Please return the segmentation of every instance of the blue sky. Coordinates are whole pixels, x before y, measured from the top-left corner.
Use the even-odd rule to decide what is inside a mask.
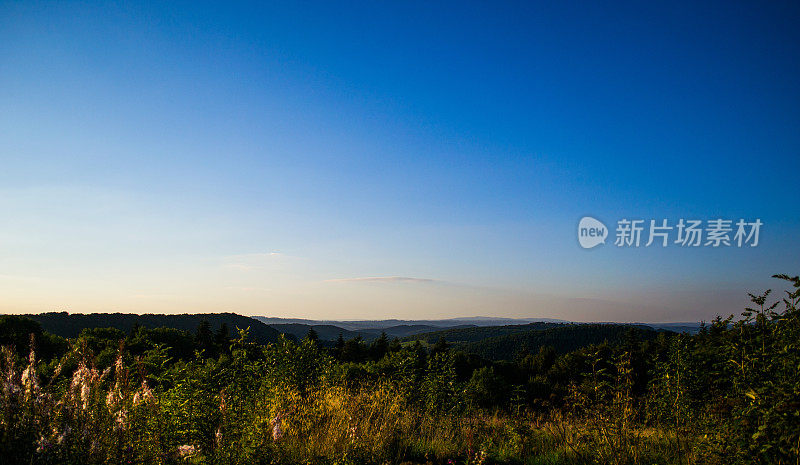
[[[796,175],[800,166],[800,5],[786,2],[659,3],[397,2],[263,4],[4,2],[0,4],[0,230],[0,288],[5,312],[71,311],[180,312],[234,311],[245,314],[321,318],[421,318],[480,315],[570,318],[578,320],[663,321],[692,320],[739,312],[747,293],[771,286],[771,273],[798,273],[800,224]],[[620,218],[762,219],[761,241],[756,248],[617,248],[612,242],[588,251],[577,246],[576,226],[588,214],[613,227]]]

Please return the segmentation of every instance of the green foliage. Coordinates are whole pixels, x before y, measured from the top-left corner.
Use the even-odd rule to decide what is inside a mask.
[[[469,401],[473,404],[487,409],[496,406],[502,405],[510,398],[510,388],[505,379],[496,374],[494,367],[483,367],[474,371],[466,387],[466,391]]]
[[[115,313],[69,314],[65,312],[52,312],[24,316],[29,319],[39,323],[43,329],[50,333],[67,338],[76,338],[85,328],[116,328],[126,333],[133,334],[140,328],[171,328],[195,334],[200,324],[204,322],[208,323],[210,330],[221,331],[224,324],[229,329],[240,328],[250,328],[250,337],[261,343],[275,342],[279,336],[279,332],[259,321],[248,317],[231,313],[195,314],[129,314]]]
[[[420,340],[402,344],[383,335],[367,343],[358,336],[327,349],[311,331],[302,341],[280,336],[265,344],[243,328],[232,338],[226,326],[199,322],[192,330],[141,325],[84,328],[68,341],[43,331],[37,322],[18,317],[0,317],[0,379],[0,463],[52,464],[148,463],[243,464],[479,463],[626,464],[710,463],[715,464],[795,464],[800,454],[800,278],[777,275],[791,286],[780,302],[770,302],[770,292],[751,295],[753,305],[738,318],[718,318],[695,335],[645,331],[640,328],[584,325],[577,329],[566,326],[523,332],[500,326],[496,347],[534,335],[537,342],[496,360],[460,350],[467,346],[437,334],[429,351]],[[575,335],[577,348],[568,352],[541,342],[561,340],[565,334]]]

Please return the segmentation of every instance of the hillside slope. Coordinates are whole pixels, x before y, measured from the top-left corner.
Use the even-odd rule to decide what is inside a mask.
[[[634,340],[646,340],[655,338],[659,331],[645,325],[615,324],[572,324],[550,323],[532,323],[534,324],[458,329],[432,332],[405,338],[406,341],[420,340],[432,345],[442,337],[456,349],[475,354],[490,360],[511,360],[521,353],[536,353],[541,347],[551,346],[559,353],[565,353],[587,346],[607,341],[613,343],[630,338]]]
[[[148,328],[169,327],[194,333],[201,322],[206,320],[210,324],[212,331],[216,331],[223,323],[227,324],[230,336],[235,336],[237,328],[250,328],[250,336],[256,341],[262,343],[277,341],[280,336],[279,332],[265,324],[252,318],[232,313],[194,314],[177,314],[173,315],[159,314],[130,314],[114,313],[70,314],[66,312],[23,315],[40,323],[44,330],[63,337],[72,338],[77,337],[84,328],[102,328],[109,327],[118,329],[127,333],[137,324]]]
[[[432,344],[444,337],[447,342],[474,342],[483,340],[491,337],[504,336],[512,334],[551,329],[560,327],[571,326],[572,324],[566,323],[534,322],[536,323],[495,326],[491,326],[452,328],[445,329],[427,332],[422,334],[408,336],[403,340],[420,340]]]

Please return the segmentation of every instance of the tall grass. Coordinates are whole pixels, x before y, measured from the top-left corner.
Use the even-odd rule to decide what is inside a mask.
[[[122,347],[113,366],[99,369],[85,345],[77,344],[69,356],[51,372],[38,366],[34,350],[25,363],[19,363],[10,349],[3,348],[2,435],[2,463],[73,464],[111,463],[196,464],[242,463],[355,464],[410,463],[472,464],[493,463],[670,463],[669,442],[655,434],[641,435],[622,455],[618,440],[627,431],[599,428],[595,411],[582,417],[554,414],[547,417],[486,411],[455,405],[445,409],[421,404],[405,381],[387,376],[370,382],[350,383],[314,346],[282,344],[265,349],[268,357],[255,357],[257,349],[243,339],[238,340],[231,359],[179,362],[158,373],[147,372],[146,365],[167,364],[165,354],[156,349],[147,359],[128,359]],[[306,373],[316,373],[310,378],[301,375],[299,363],[310,363]],[[73,364],[74,368],[67,371],[62,366]]]

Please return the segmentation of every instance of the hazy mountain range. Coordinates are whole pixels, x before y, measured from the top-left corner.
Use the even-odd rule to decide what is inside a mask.
[[[517,319],[513,318],[501,318],[478,316],[436,320],[322,320],[294,319],[258,316],[253,317],[280,332],[302,338],[313,328],[321,340],[336,340],[340,333],[345,340],[358,336],[368,340],[378,337],[384,332],[390,337],[404,338],[447,330],[462,330],[470,328],[493,327],[519,328],[521,332],[535,329],[549,329],[549,325],[567,325],[576,323],[565,320],[546,318]],[[635,323],[597,322],[597,324],[619,324],[645,326],[658,330],[694,333],[700,328],[700,322],[656,323]],[[546,324],[540,328],[534,324]]]
[[[258,316],[251,317],[230,313],[196,314],[131,314],[111,313],[75,314],[51,313],[24,315],[39,323],[44,330],[62,337],[75,338],[86,328],[115,328],[128,333],[137,325],[150,328],[167,327],[194,333],[202,321],[208,322],[212,330],[216,331],[225,325],[230,336],[234,336],[238,328],[248,328],[253,339],[261,343],[275,341],[283,334],[293,339],[303,339],[313,328],[321,341],[330,346],[340,336],[346,340],[358,337],[368,341],[385,333],[390,339],[397,338],[407,341],[419,340],[427,344],[432,343],[442,337],[466,350],[484,354],[489,357],[509,353],[517,346],[532,349],[544,344],[567,348],[595,341],[619,339],[627,329],[650,332],[661,330],[696,333],[700,323],[671,323],[649,324],[625,323],[577,323],[555,319],[523,319],[480,317],[470,317],[436,320],[361,320],[349,321],[290,319]]]
[[[375,339],[385,332],[390,339],[396,337],[401,338],[446,329],[459,329],[464,328],[523,324],[542,321],[567,323],[566,321],[551,319],[520,319],[481,317],[459,318],[436,320],[401,320],[397,319],[383,320],[347,320],[343,321],[329,320],[290,319],[258,316],[252,317],[280,332],[302,338],[313,328],[321,340],[335,340],[341,334],[344,339],[350,339],[359,336],[366,340]]]

